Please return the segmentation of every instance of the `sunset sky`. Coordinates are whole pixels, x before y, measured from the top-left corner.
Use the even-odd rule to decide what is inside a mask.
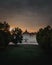
[[[30,32],[34,32],[38,31],[39,28],[44,27],[47,25],[51,25],[52,27],[52,0],[0,0],[0,21],[3,21],[1,22],[6,21],[11,25],[11,28],[18,27],[20,27],[24,32],[26,29]]]

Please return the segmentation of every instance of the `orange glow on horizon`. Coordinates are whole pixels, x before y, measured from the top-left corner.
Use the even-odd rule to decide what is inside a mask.
[[[26,26],[26,24],[18,22],[20,23],[16,24],[18,23],[11,23],[10,21],[9,25],[10,23],[10,31],[15,28],[18,27],[21,29],[23,30],[21,31],[25,32],[26,29],[28,32],[36,32],[41,28],[46,26],[47,25],[42,25],[30,26]],[[28,22],[28,24],[29,24],[29,23]]]
[[[27,29],[24,27],[18,27],[21,28],[24,33],[26,29],[28,32],[37,32],[38,29]],[[15,26],[11,26],[10,29],[10,31],[15,28],[17,27]]]
[[[31,27],[27,28],[29,27],[25,27],[25,25],[21,25],[17,24],[19,25],[15,24],[17,25],[10,25],[10,31],[15,28],[18,27],[21,29],[23,30],[21,31],[25,32],[26,29],[28,32],[37,32],[40,28],[44,28],[45,26],[40,25],[42,26]]]

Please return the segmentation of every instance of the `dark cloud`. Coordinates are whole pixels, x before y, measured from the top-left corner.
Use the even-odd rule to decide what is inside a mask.
[[[4,19],[3,20],[6,20],[7,19],[7,21],[10,21],[11,19],[15,19],[11,21],[16,21],[17,18],[17,22],[16,23],[20,23],[18,22],[19,21],[27,25],[29,25],[28,27],[31,26],[32,27],[32,26],[38,26],[38,25],[40,26],[45,24],[46,25],[47,24],[47,25],[49,24],[52,25],[52,0],[0,0],[0,20]],[[30,23],[30,24],[27,24],[27,23]],[[9,20],[8,20],[9,19]],[[31,25],[32,24],[32,25]]]
[[[52,14],[52,0],[0,0],[0,10],[3,11],[4,9],[4,13],[6,11],[10,11],[8,12],[12,11],[23,12],[25,11],[25,13],[27,9],[28,10],[34,13],[35,12],[43,14],[47,14],[45,15],[50,14]]]
[[[42,12],[43,13],[43,12],[46,12],[47,13],[46,11],[48,11],[49,14],[49,11],[52,11],[52,0],[0,0],[0,8],[4,8],[4,10],[20,10],[21,11],[21,10],[29,10],[33,12],[35,12],[35,9],[37,12]],[[48,10],[49,10],[49,11]]]
[[[0,7],[16,7],[20,8],[21,6],[22,8],[25,7],[23,8],[28,7],[39,7],[39,8],[47,6],[52,5],[52,0],[0,0]]]

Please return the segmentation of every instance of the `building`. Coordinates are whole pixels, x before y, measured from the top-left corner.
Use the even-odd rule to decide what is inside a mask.
[[[35,43],[37,44],[36,35],[36,33],[31,33],[27,32],[27,29],[23,34],[23,39],[22,43],[26,43],[29,44],[27,43],[34,44],[32,43],[36,44]]]

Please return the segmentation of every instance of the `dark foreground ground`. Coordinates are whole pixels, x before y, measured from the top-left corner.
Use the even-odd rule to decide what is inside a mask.
[[[0,49],[0,65],[52,65],[52,54],[50,52],[50,55],[46,54],[39,46],[29,45],[21,45],[17,46],[9,46],[4,50],[1,51]]]

